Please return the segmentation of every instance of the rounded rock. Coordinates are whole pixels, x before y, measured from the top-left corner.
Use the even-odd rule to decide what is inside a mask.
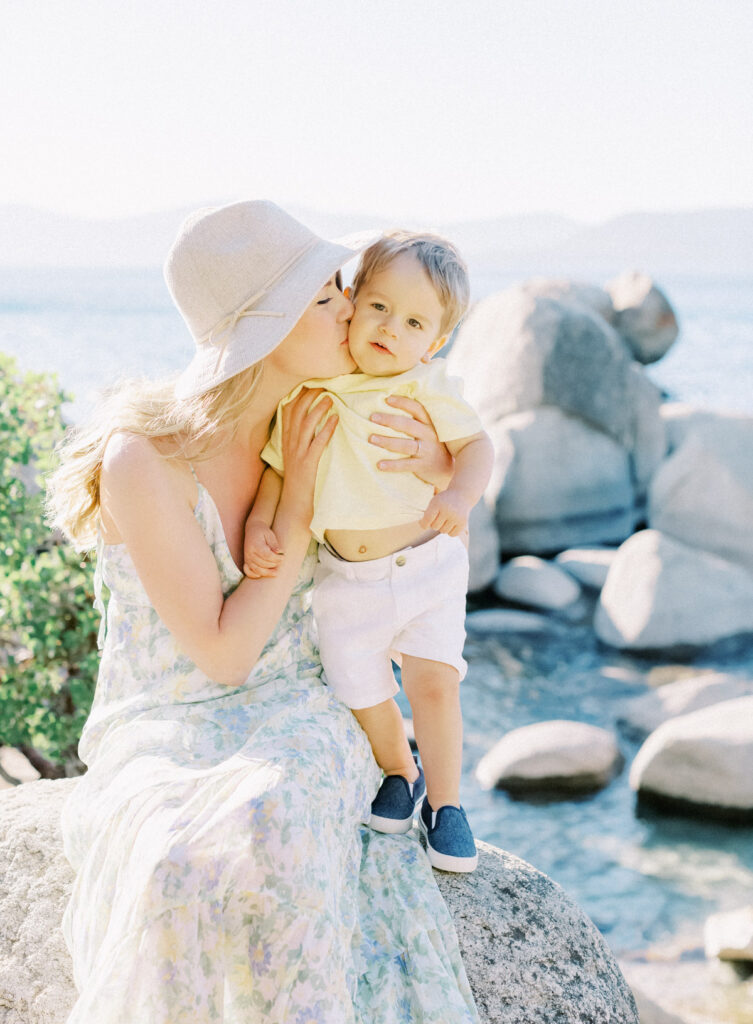
[[[599,315],[608,323],[612,324],[615,317],[615,312],[611,297],[604,288],[575,280],[539,277],[530,279],[518,286],[523,293],[533,297],[554,299],[566,303],[580,303]]]
[[[697,648],[726,637],[748,632],[753,628],[753,572],[717,556],[681,543],[655,530],[645,530],[633,535],[620,547],[599,598],[593,625],[600,640],[616,648],[647,651]]]
[[[612,438],[557,408],[547,407],[508,416],[494,424],[489,431],[496,450],[505,452],[504,474],[493,477],[490,490],[496,497],[496,524],[507,551],[541,553],[556,552],[575,545],[623,542],[632,532],[636,521],[635,500],[630,459],[626,451]]]
[[[753,695],[717,704],[667,721],[650,735],[638,752],[631,767],[630,784],[644,802],[662,808],[712,818],[746,823],[753,822]]]
[[[648,520],[652,527],[688,545],[712,552],[753,572],[753,417],[709,417],[696,420],[677,449],[662,464],[652,479],[649,491]]]
[[[581,584],[590,588],[600,590],[606,581],[609,570],[615,559],[617,552],[617,548],[601,547],[592,548],[575,548],[566,550],[558,554],[555,559],[555,563],[563,568]]]
[[[736,961],[753,961],[753,905],[731,911],[717,913],[707,918],[704,928],[704,947],[707,958]]]
[[[607,784],[622,765],[622,758],[614,734],[596,726],[576,721],[552,720],[518,728],[506,734],[480,761],[476,770],[476,778],[484,788],[502,788],[517,794],[529,792],[556,791],[579,792],[595,790]]]
[[[472,633],[508,633],[551,632],[559,627],[559,623],[549,617],[531,612],[520,610],[501,608],[485,608],[469,613],[466,618],[466,629]]]
[[[482,590],[489,586],[495,578],[500,560],[500,542],[494,519],[494,513],[482,499],[471,511],[469,519],[469,577],[468,592],[474,593]]]
[[[515,285],[476,303],[463,321],[448,357],[450,369],[464,378],[465,396],[488,426],[507,415],[544,406],[554,406],[578,417],[614,438],[631,454],[652,417],[659,429],[663,427],[659,418],[660,391],[646,375],[640,372],[625,342],[605,318],[581,300],[569,301],[561,281],[551,282],[558,297],[545,295],[546,281]],[[583,286],[578,286],[572,294],[583,294]],[[650,394],[655,401],[644,400]]]
[[[663,357],[677,338],[679,331],[676,315],[666,296],[654,283],[650,276],[637,270],[627,270],[606,284],[606,290],[611,298],[615,313],[613,324],[630,348],[636,360],[644,364],[655,362]]]
[[[639,1024],[635,1002],[616,961],[592,922],[555,883],[526,863],[487,844],[479,843],[479,866],[473,874],[460,876],[435,872],[435,878],[453,916],[468,977],[476,999],[482,1024],[523,1024],[535,1018],[538,1024],[581,1024],[583,1020],[608,1021],[612,1024]],[[77,782],[70,780],[32,782],[0,793],[0,1007],[7,1024],[64,1024],[75,999],[72,967],[60,927],[73,882],[73,873],[63,854],[59,823],[62,804]]]
[[[572,577],[552,563],[535,556],[520,556],[510,560],[499,569],[494,584],[494,592],[501,598],[519,603],[550,610],[559,610],[567,607],[577,601],[581,592],[580,587]]]
[[[753,696],[753,680],[727,674],[710,672],[688,679],[681,679],[661,686],[643,695],[625,702],[618,715],[617,724],[625,733],[642,740],[666,721],[722,702],[744,696]]]

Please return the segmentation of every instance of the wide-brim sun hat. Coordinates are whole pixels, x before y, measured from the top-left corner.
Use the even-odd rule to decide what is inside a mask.
[[[182,400],[202,394],[263,359],[287,336],[325,283],[345,264],[374,240],[374,232],[333,242],[322,238],[270,201],[252,200],[195,212],[184,222],[166,260],[163,273],[170,293],[197,345],[195,355],[175,384],[175,395]]]

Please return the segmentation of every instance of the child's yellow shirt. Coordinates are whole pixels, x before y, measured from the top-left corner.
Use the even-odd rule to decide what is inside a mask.
[[[373,412],[400,414],[398,410],[386,404],[385,399],[391,395],[410,397],[420,402],[431,418],[440,441],[454,441],[481,432],[483,427],[476,413],[462,397],[462,381],[447,375],[445,360],[435,359],[393,377],[354,373],[323,380],[309,380],[300,385],[280,402],[271,436],[261,455],[270,466],[282,475],[284,471],[282,451],[282,407],[296,397],[302,387],[323,387],[333,400],[333,412],[339,415],[339,423],[321,458],[315,488],[312,534],[321,543],[327,530],[363,530],[384,528],[411,523],[420,519],[434,493],[433,487],[407,472],[389,473],[377,469],[377,462],[392,457],[401,457],[369,443],[369,436],[378,433],[396,436],[406,435],[369,420]]]

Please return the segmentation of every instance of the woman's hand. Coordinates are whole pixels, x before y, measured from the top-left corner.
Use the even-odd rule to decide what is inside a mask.
[[[312,389],[304,388],[293,402],[288,403],[283,410],[282,448],[285,470],[280,506],[309,525],[313,516],[313,497],[319,460],[338,423],[337,415],[327,416],[332,407],[332,398],[327,396],[317,401],[324,392],[322,388]]]
[[[387,426],[408,435],[404,437],[374,434],[370,438],[371,443],[388,451],[400,454],[405,457],[380,461],[377,467],[386,472],[411,472],[434,487],[436,492],[444,491],[452,480],[454,461],[446,446],[438,440],[432,421],[424,408],[418,401],[402,396],[393,395],[386,398],[387,403],[409,415],[375,413],[369,418],[375,423]]]

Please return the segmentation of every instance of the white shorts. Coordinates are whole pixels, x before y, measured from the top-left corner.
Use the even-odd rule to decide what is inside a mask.
[[[343,561],[320,544],[319,561],[314,577],[313,610],[318,629],[320,652],[327,683],[348,707],[357,709],[374,706],[393,696],[399,689],[390,663],[404,654],[452,665],[463,679],[468,667],[462,656],[465,637],[465,605],[469,568],[467,550],[460,539],[441,534],[421,545],[407,548],[379,559],[360,562]]]

